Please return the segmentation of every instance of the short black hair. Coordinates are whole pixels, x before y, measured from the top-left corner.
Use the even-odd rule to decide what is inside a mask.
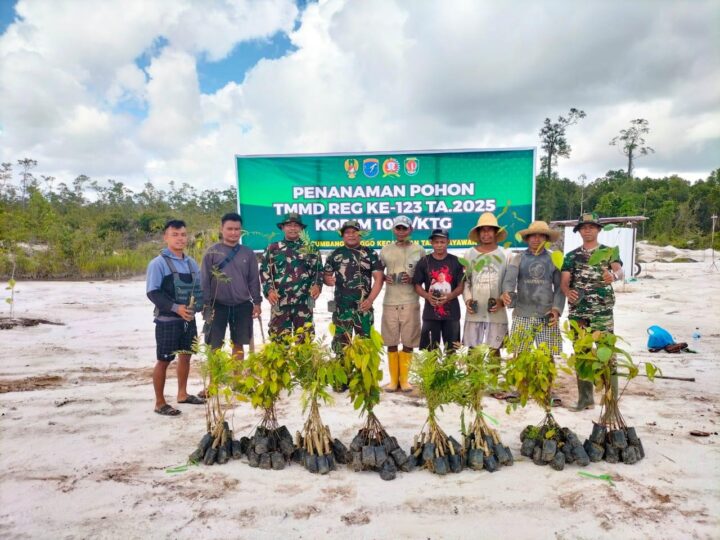
[[[186,225],[185,221],[176,219],[172,219],[167,221],[163,228],[163,232],[167,231],[168,228],[178,229],[186,227]]]
[[[221,224],[223,224],[227,221],[235,221],[240,222],[241,226],[242,224],[242,220],[241,216],[237,213],[233,212],[229,212],[229,213],[224,214],[221,219]]]

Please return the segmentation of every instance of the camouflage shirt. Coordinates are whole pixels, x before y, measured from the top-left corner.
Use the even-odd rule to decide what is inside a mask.
[[[343,246],[332,251],[328,257],[324,268],[325,272],[333,273],[336,279],[334,296],[338,305],[368,297],[372,287],[372,273],[376,271],[383,271],[383,265],[375,251],[362,245],[353,249]]]
[[[279,306],[303,305],[307,303],[312,285],[322,286],[322,263],[319,253],[310,253],[308,249],[304,248],[305,244],[302,240],[295,241],[283,240],[269,245],[263,254],[260,266],[260,274],[264,296],[267,297],[271,289],[275,289],[279,296]]]
[[[610,270],[610,264],[589,266],[588,261],[593,252],[598,249],[612,249],[604,245],[600,245],[592,250],[586,250],[580,247],[570,252],[565,256],[561,272],[567,272],[571,273],[570,288],[575,290],[582,296],[577,303],[569,303],[569,318],[576,321],[583,320],[587,322],[591,328],[598,330],[613,331],[613,309],[615,302],[614,292],[611,284],[604,284],[603,275],[605,269]],[[623,263],[618,259],[610,262]]]

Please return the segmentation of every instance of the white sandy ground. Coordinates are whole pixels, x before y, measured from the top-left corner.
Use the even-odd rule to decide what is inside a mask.
[[[171,419],[154,414],[150,376],[154,358],[153,319],[142,281],[72,283],[62,282],[23,282],[17,285],[16,307],[18,316],[45,317],[65,324],[0,330],[0,386],[12,381],[14,390],[0,394],[0,537],[5,538],[394,538],[720,538],[720,369],[720,272],[709,272],[710,259],[699,252],[677,252],[701,263],[647,263],[639,280],[617,288],[616,326],[637,360],[652,358],[668,376],[695,377],[695,382],[635,379],[621,402],[621,410],[643,440],[648,457],[636,465],[595,463],[584,469],[571,465],[561,472],[536,466],[519,455],[519,434],[524,425],[541,421],[542,411],[534,404],[506,416],[504,403],[488,397],[487,412],[501,421],[500,432],[516,457],[515,465],[494,473],[466,471],[441,478],[426,471],[398,475],[396,481],[383,482],[376,473],[354,473],[344,468],[320,477],[295,464],[282,472],[251,469],[244,460],[213,467],[196,466],[184,473],[169,475],[164,469],[184,463],[204,431],[203,407],[181,405],[183,415]],[[406,450],[425,420],[425,409],[418,400],[386,394],[375,412]],[[335,404],[320,411],[335,436],[348,443],[362,423],[342,394]],[[650,354],[646,350],[646,327],[657,323],[700,352],[695,355]],[[559,422],[586,438],[599,409],[575,414],[560,407],[554,411]],[[303,425],[298,393],[281,401],[278,418],[294,432]],[[260,416],[243,404],[235,410],[233,425],[237,436],[250,433]],[[441,415],[446,431],[459,437],[459,409],[451,406]],[[565,378],[557,390],[567,405],[575,398],[574,381]],[[323,311],[329,291],[324,291],[317,319],[320,330],[326,332],[329,316]],[[612,476],[615,485],[577,475],[579,470]],[[664,249],[643,246],[641,258],[651,261]],[[169,379],[165,394],[174,398],[175,379]],[[711,432],[708,438],[691,437],[690,430]],[[703,335],[698,345],[691,342],[695,326]],[[198,391],[200,383],[194,370],[190,389]],[[37,389],[17,392],[21,384]]]

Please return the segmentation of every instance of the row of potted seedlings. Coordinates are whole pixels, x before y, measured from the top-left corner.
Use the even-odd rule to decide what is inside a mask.
[[[385,480],[393,480],[399,471],[408,472],[422,467],[436,474],[458,473],[467,468],[494,472],[515,462],[511,450],[502,443],[499,433],[487,423],[482,401],[487,392],[501,388],[513,388],[518,398],[507,410],[534,401],[546,411],[540,424],[526,427],[521,434],[521,454],[538,464],[562,471],[567,464],[586,465],[592,461],[635,463],[644,457],[644,450],[634,428],[626,426],[617,405],[621,395],[612,381],[620,372],[628,381],[639,373],[628,353],[617,347],[617,335],[588,331],[572,322],[564,330],[575,346],[572,354],[564,356],[569,367],[557,366],[546,345],[524,340],[509,344],[513,355],[503,365],[483,346],[446,353],[440,350],[418,352],[414,356],[410,375],[425,399],[428,413],[426,423],[407,452],[401,448],[395,437],[389,435],[373,411],[380,400],[382,337],[373,329],[369,338],[355,336],[338,359],[306,330],[273,339],[260,350],[237,363],[229,353],[199,345],[197,351],[204,359],[202,373],[209,398],[206,404],[207,431],[189,460],[210,465],[244,457],[255,468],[282,470],[292,461],[305,467],[310,473],[325,474],[345,464],[355,471],[375,471]],[[559,370],[570,372],[570,368],[602,390],[601,416],[584,444],[573,431],[558,424],[551,412],[553,385]],[[331,387],[347,384],[350,401],[365,419],[348,448],[332,435],[320,417],[320,403],[332,403]],[[281,393],[290,391],[299,386],[304,410],[309,413],[303,427],[293,438],[287,427],[278,425],[274,406]],[[234,440],[224,414],[237,401],[248,401],[264,415],[252,436]],[[463,406],[461,442],[446,434],[438,423],[438,412],[449,403]],[[651,381],[657,370],[652,364],[646,364],[646,374]],[[466,409],[474,415],[470,427],[465,427],[464,416]]]

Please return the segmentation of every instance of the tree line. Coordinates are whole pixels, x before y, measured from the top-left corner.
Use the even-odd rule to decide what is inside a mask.
[[[26,158],[18,161],[16,168],[10,163],[0,164],[0,276],[30,279],[61,278],[120,277],[141,274],[148,262],[162,248],[160,230],[169,218],[182,218],[187,222],[192,235],[189,250],[195,256],[200,256],[209,243],[217,238],[217,224],[220,214],[237,209],[235,188],[199,190],[188,184],[171,182],[167,190],[158,189],[148,181],[140,191],[134,191],[121,182],[110,179],[102,183],[81,174],[69,183],[55,181],[54,177],[34,175],[36,161]],[[593,210],[604,216],[646,215],[650,220],[639,228],[639,238],[662,244],[699,248],[708,246],[712,215],[720,213],[720,169],[713,171],[707,179],[694,182],[675,176],[660,178],[636,178],[621,170],[612,171],[584,185],[559,176],[551,166],[549,176],[544,169],[537,177],[536,217],[546,221],[577,218],[581,210]],[[715,246],[720,248],[720,232],[716,237]]]

